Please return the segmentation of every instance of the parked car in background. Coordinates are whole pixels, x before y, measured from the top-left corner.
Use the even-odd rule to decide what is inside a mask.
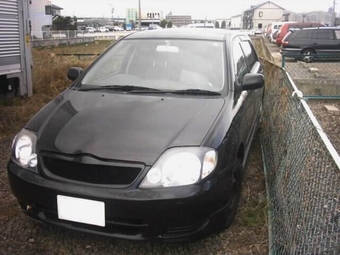
[[[148,30],[163,29],[162,27],[156,24],[150,24],[148,28]]]
[[[96,30],[92,27],[86,27],[86,31],[90,33],[94,33],[95,31]]]
[[[106,27],[100,27],[98,28],[99,32],[109,32],[109,29]]]
[[[281,27],[284,23],[285,22],[275,22],[271,24],[271,29],[269,34],[268,35],[268,39],[272,42],[276,43],[276,38],[274,40],[274,35],[275,33],[277,38],[277,36],[278,32]]]
[[[265,37],[269,38],[269,35],[271,32],[272,23],[268,24],[265,28],[265,32],[264,33]]]
[[[122,27],[118,26],[114,26],[113,29],[115,31],[124,31],[124,29]]]
[[[280,45],[282,44],[282,40],[287,33],[292,29],[301,29],[309,27],[320,27],[325,26],[324,24],[316,22],[301,22],[303,23],[297,22],[285,22],[279,29],[276,40],[276,44]]]
[[[300,30],[291,31],[286,35],[282,41],[281,49],[280,51],[282,55],[288,56],[292,56],[297,59],[297,55],[304,55],[300,58],[306,62],[312,62],[319,55],[326,56],[328,55],[333,56],[336,54],[340,55],[340,28],[330,27],[322,27],[318,28],[307,28]]]
[[[276,30],[271,36],[270,40],[272,43],[276,43],[276,40],[279,30]]]
[[[113,31],[114,31],[114,30],[113,26],[104,26],[110,31],[108,32]]]
[[[254,30],[254,35],[257,36],[262,36],[263,34],[262,30],[258,29],[256,30]]]
[[[161,29],[130,34],[114,44],[107,50],[86,70],[74,67],[69,69],[68,76],[74,83],[30,120],[14,140],[11,159],[8,164],[8,175],[12,190],[24,212],[33,219],[66,228],[97,234],[133,240],[182,241],[194,240],[229,227],[234,220],[240,198],[245,166],[252,141],[259,124],[262,106],[264,80],[262,67],[249,37],[241,33],[219,29],[207,29],[203,32],[197,29]]]
[[[141,26],[141,31],[149,30],[147,29],[149,28],[145,26]],[[139,26],[136,26],[134,30],[139,31]]]

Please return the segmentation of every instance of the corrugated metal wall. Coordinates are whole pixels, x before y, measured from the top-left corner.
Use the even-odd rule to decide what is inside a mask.
[[[20,54],[20,40],[19,23],[19,19],[18,4],[17,0],[0,0],[0,65],[5,64],[16,64],[21,62],[19,58]],[[7,60],[3,62],[3,58],[7,58]],[[10,57],[12,61],[8,61]]]

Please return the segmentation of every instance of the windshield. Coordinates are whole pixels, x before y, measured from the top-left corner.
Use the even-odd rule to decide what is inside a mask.
[[[123,40],[119,42],[113,47],[90,69],[81,82],[81,88],[100,86],[134,86],[162,90],[203,90],[217,92],[222,91],[224,84],[224,57],[223,42],[197,40],[165,39],[142,39],[138,40]]]

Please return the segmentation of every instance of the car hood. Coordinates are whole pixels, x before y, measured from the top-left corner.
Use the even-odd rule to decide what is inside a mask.
[[[91,92],[84,92],[69,90],[44,107],[28,124],[27,128],[38,133],[37,151],[47,151],[73,155],[89,154],[99,158],[143,163],[150,166],[155,162],[162,152],[169,148],[179,146],[199,146],[209,131],[225,103],[223,98],[168,96],[162,97],[158,95],[139,95]]]

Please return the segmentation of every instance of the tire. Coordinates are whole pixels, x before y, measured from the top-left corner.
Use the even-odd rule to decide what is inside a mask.
[[[233,184],[231,193],[229,195],[228,204],[226,208],[224,209],[223,214],[223,223],[221,224],[222,228],[222,229],[226,229],[230,227],[234,221],[236,216],[242,190],[243,176],[244,175],[243,168],[242,164],[237,160],[236,160],[234,169],[233,174]]]
[[[303,49],[305,50],[301,51],[301,55],[304,55],[304,57],[302,57],[302,60],[305,62],[310,63],[314,60],[316,52],[312,49]]]
[[[261,127],[263,120],[263,102],[264,98],[262,98],[262,101],[260,107],[259,113],[258,116],[259,114],[257,126],[257,130],[258,132],[261,128]]]

